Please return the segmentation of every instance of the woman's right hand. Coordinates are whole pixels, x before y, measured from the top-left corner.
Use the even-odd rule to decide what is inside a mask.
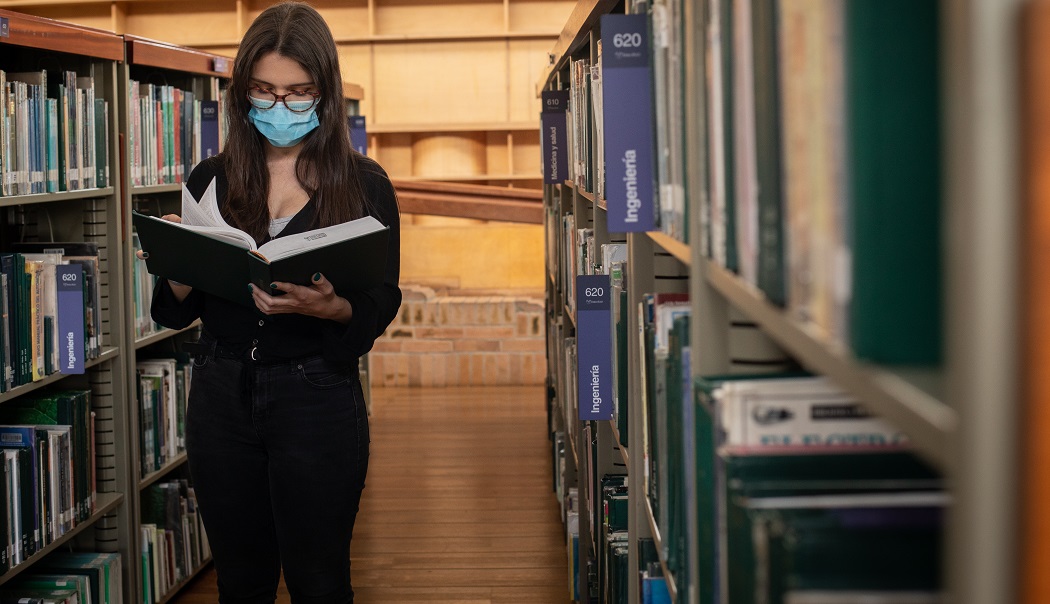
[[[162,219],[173,222],[180,223],[182,222],[181,217],[177,214],[168,214],[161,216]],[[141,260],[144,260],[146,257],[146,253],[140,250],[136,252],[136,257]]]

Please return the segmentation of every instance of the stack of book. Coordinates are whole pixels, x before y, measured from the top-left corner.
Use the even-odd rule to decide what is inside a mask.
[[[0,447],[4,462],[0,467],[0,537],[4,547],[0,549],[0,569],[6,570],[19,564],[90,517],[94,513],[96,499],[94,414],[91,409],[90,392],[84,389],[29,395],[9,401],[0,407]]]
[[[185,421],[192,366],[187,358],[158,358],[140,360],[136,362],[140,427],[141,478],[162,469],[170,462],[185,452]]]
[[[6,72],[0,69],[0,195],[7,196],[50,193],[109,187],[109,106],[107,101],[96,97],[96,76],[80,76],[75,72]]]
[[[185,182],[193,166],[220,151],[221,110],[219,101],[199,99],[193,92],[166,85],[158,85],[130,80],[128,104],[130,114],[129,138],[131,182],[134,187]]]
[[[150,485],[142,492],[142,509],[141,542],[143,581],[142,602],[161,602],[173,588],[193,575],[211,558],[210,546],[199,514],[194,490],[187,480],[179,479]]]

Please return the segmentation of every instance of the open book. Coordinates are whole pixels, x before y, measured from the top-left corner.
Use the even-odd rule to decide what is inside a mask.
[[[336,225],[277,238],[258,246],[250,235],[226,223],[218,210],[214,179],[198,203],[184,185],[182,191],[182,224],[133,212],[133,222],[138,232],[143,251],[149,253],[145,263],[151,274],[177,281],[238,303],[254,306],[248,286],[249,281],[269,292],[269,284],[278,281],[309,286],[313,274],[320,272],[331,282],[338,294],[371,288],[381,284],[385,272],[389,229],[373,217],[369,216]]]

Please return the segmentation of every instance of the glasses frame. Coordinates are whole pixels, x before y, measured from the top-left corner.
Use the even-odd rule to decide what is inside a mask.
[[[315,107],[321,95],[319,92],[305,91],[293,91],[282,95],[278,94],[272,90],[256,86],[248,87],[246,95],[250,102],[253,98],[256,100],[264,100],[257,97],[252,97],[252,91],[257,90],[270,94],[274,97],[274,101],[272,105],[264,108],[260,107],[263,110],[269,110],[274,108],[279,103],[283,103],[288,110],[297,113],[304,113]],[[311,96],[313,100],[310,106],[305,109],[296,110],[289,106],[285,98],[292,95],[307,95]]]

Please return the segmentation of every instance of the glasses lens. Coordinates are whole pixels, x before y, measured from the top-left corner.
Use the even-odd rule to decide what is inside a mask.
[[[304,112],[310,110],[317,100],[314,96],[307,94],[289,94],[285,99],[286,106],[293,112]]]
[[[262,109],[267,109],[273,107],[277,101],[276,95],[272,92],[258,88],[249,89],[249,97],[253,104],[254,105]]]

